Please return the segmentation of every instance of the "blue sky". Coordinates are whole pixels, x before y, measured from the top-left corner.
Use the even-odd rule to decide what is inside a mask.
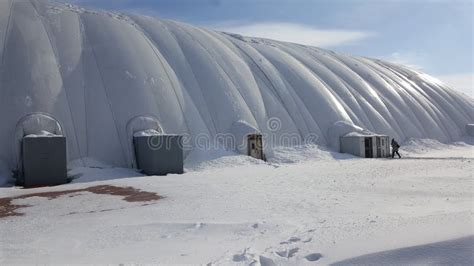
[[[380,58],[413,66],[437,77],[468,94],[473,95],[473,25],[474,1],[469,0],[312,0],[139,0],[66,0],[84,6],[144,14],[181,21],[210,28],[258,37],[264,37],[318,46],[341,52]]]

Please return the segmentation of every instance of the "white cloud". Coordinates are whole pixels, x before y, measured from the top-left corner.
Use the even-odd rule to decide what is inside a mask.
[[[210,27],[221,31],[240,34],[245,36],[266,38],[276,40],[323,47],[332,47],[345,44],[350,44],[370,37],[374,35],[373,33],[361,31],[331,30],[319,29],[305,25],[290,23],[277,23],[269,22],[267,23],[243,24],[238,24],[234,23],[225,25],[215,25]]]
[[[462,92],[474,98],[474,85],[473,87],[474,79],[474,73],[460,73],[462,74],[441,75],[436,77],[440,80],[448,85],[452,88]]]
[[[420,53],[412,52],[394,52],[387,56],[382,56],[382,60],[383,59],[387,61],[406,66],[417,70],[423,70],[423,65],[425,65],[426,57],[426,56]]]

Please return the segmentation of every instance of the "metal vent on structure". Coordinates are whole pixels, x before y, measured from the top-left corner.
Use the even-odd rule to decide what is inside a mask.
[[[155,135],[142,135],[134,137],[134,143],[137,166],[141,171],[148,175],[182,174],[184,165],[182,143],[182,136],[176,135],[157,134]]]
[[[15,136],[15,148],[17,155],[17,183],[25,187],[46,186],[58,185],[67,183],[67,149],[66,138],[63,134],[60,123],[50,115],[42,113],[35,113],[23,117],[17,124]]]
[[[156,118],[148,116],[138,116],[131,119],[127,125],[127,133],[130,137],[132,145],[132,167],[140,170],[147,175],[181,174],[184,170],[184,159],[182,141],[183,136],[170,134],[165,134],[163,129]]]

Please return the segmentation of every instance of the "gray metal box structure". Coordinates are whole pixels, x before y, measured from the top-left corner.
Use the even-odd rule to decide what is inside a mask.
[[[183,174],[183,161],[182,136],[176,135],[154,135],[152,136],[136,136],[133,138],[136,160],[137,164],[137,168],[142,170],[145,174],[150,175]]]
[[[466,132],[468,136],[474,136],[474,124],[466,124]]]
[[[340,138],[340,147],[342,153],[347,153],[361,157],[370,158],[384,158],[390,155],[389,137],[385,135],[367,135],[353,134],[349,134]]]
[[[364,138],[357,136],[345,136],[340,138],[340,148],[342,153],[346,153],[354,155],[361,157],[365,157],[364,142],[365,138]]]
[[[67,183],[67,157],[66,138],[62,136],[46,137],[24,137],[22,140],[22,163],[23,167],[22,176],[22,182],[25,187],[44,186],[60,185],[61,184]]]

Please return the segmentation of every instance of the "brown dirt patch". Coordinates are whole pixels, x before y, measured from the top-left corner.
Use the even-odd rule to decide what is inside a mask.
[[[13,204],[12,201],[18,199],[24,199],[34,197],[43,197],[49,199],[49,200],[58,198],[58,197],[70,194],[84,192],[88,192],[101,195],[107,195],[120,196],[124,201],[131,202],[145,202],[156,201],[164,198],[155,193],[143,191],[132,187],[121,187],[106,185],[97,186],[81,189],[60,191],[33,193],[12,197],[0,198],[0,219],[3,218],[13,216],[21,216],[25,214],[16,211],[19,209],[29,207],[29,205],[21,205]]]

